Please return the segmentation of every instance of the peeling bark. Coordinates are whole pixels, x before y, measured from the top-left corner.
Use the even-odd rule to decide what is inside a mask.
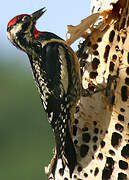
[[[129,180],[129,86],[129,14],[129,0],[120,0],[113,4],[113,9],[107,10],[110,6],[111,1],[101,0],[99,1],[91,0],[92,5],[91,10],[92,13],[96,12],[101,9],[102,10],[106,9],[104,18],[99,20],[93,27],[91,33],[87,35],[86,39],[79,46],[77,53],[81,65],[82,79],[82,84],[85,89],[89,88],[92,92],[102,88],[106,88],[106,90],[95,93],[88,97],[81,97],[80,101],[77,107],[77,111],[75,115],[75,120],[73,124],[73,141],[75,145],[77,156],[78,165],[76,167],[73,174],[72,179],[103,180]],[[65,180],[70,179],[68,167],[66,167],[63,173],[59,173],[61,168],[61,161],[59,158],[56,170],[55,180]],[[115,76],[114,80],[109,79]],[[52,176],[50,175],[49,179],[53,179]]]

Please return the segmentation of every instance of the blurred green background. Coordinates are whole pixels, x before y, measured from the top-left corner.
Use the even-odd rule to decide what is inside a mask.
[[[49,162],[52,156],[53,141],[53,137],[45,114],[40,101],[39,95],[34,83],[29,65],[29,62],[23,65],[22,60],[13,55],[7,55],[5,60],[4,54],[0,58],[0,83],[1,81],[0,90],[0,180],[43,180],[47,178],[44,172],[44,166],[48,165]],[[28,58],[23,55],[23,59],[25,58],[28,62]],[[25,68],[24,66],[28,66]]]

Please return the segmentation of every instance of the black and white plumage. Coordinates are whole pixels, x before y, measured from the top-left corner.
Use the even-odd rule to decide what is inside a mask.
[[[56,146],[54,160],[53,160],[49,171],[54,175],[57,163],[57,159],[61,158],[63,167],[67,165],[70,171],[70,176],[72,176],[72,173],[77,163],[76,153],[75,150],[71,135],[71,128],[73,116],[75,109],[76,104],[80,97],[81,89],[81,84],[80,69],[79,65],[78,60],[73,50],[67,45],[65,41],[56,35],[52,33],[48,32],[41,32],[36,29],[35,25],[38,18],[45,12],[44,8],[30,15],[23,14],[15,17],[8,23],[7,31],[7,35],[10,41],[17,47],[26,52],[29,58],[32,70],[36,85],[40,93],[41,100],[48,117],[49,122],[53,130],[55,138]]]

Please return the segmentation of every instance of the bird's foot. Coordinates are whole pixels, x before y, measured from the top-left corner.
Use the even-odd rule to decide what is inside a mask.
[[[105,88],[95,88],[95,90],[91,90],[90,88],[84,89],[83,87],[82,92],[82,96],[84,97],[88,97],[94,95],[94,94],[105,90]]]

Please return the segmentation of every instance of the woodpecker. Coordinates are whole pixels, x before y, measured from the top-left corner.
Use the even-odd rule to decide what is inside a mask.
[[[51,169],[49,173],[55,174],[56,167],[58,158],[62,160],[63,169],[67,165],[68,169],[69,167],[70,177],[71,177],[77,163],[76,153],[74,145],[72,140],[72,136],[71,132],[72,130],[73,114],[74,114],[76,105],[80,97],[82,88],[81,83],[80,68],[79,64],[78,59],[75,53],[66,43],[63,39],[56,35],[50,32],[41,32],[36,29],[36,22],[47,9],[43,8],[29,15],[27,14],[23,14],[16,16],[8,23],[7,28],[7,36],[11,43],[18,48],[23,51],[28,55],[32,70],[32,73],[37,87],[39,91],[42,103],[46,112],[48,116],[48,120],[52,128],[54,134],[55,140],[55,153],[54,161],[51,166]]]

